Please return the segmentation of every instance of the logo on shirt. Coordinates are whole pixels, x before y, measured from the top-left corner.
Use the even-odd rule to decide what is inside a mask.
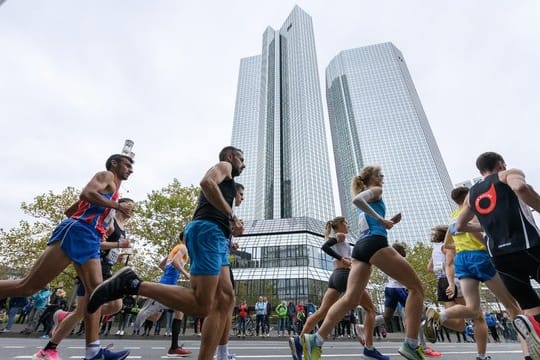
[[[475,209],[479,214],[486,215],[490,213],[495,209],[496,205],[497,198],[495,188],[493,182],[487,192],[480,194],[475,200]]]

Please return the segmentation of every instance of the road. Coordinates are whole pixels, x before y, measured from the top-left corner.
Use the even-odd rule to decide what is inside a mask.
[[[230,344],[231,351],[237,355],[237,359],[291,359],[288,346],[286,340],[280,341],[276,340],[263,341],[251,340],[245,341],[233,340]],[[169,344],[168,340],[114,339],[115,349],[130,348],[132,353],[127,359],[167,359],[166,352]],[[43,340],[31,338],[0,337],[0,360],[17,359],[31,359],[33,354],[47,342]],[[335,342],[327,342],[324,348],[323,359],[355,360],[362,358],[360,345],[356,342],[339,341]],[[443,352],[443,356],[438,359],[452,359],[456,360],[475,359],[476,352],[474,344],[452,343],[441,343],[434,346],[437,350]],[[488,344],[488,354],[495,360],[517,360],[523,358],[518,343],[504,343],[502,344]],[[73,359],[82,359],[84,354],[83,339],[66,339],[59,348],[62,360]],[[375,345],[380,351],[394,359],[402,359],[397,352],[399,342],[379,342]],[[195,340],[184,341],[184,347],[194,351],[190,358],[196,359],[199,345],[199,341]],[[103,340],[103,344],[107,345],[107,340]]]

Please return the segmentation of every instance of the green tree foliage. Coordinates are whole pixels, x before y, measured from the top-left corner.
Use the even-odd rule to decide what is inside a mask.
[[[437,290],[437,279],[434,274],[427,270],[427,266],[431,258],[432,250],[431,244],[426,244],[418,241],[412,249],[408,248],[407,251],[407,259],[413,267],[424,287],[425,297],[426,302],[437,303],[437,298],[436,294]]]
[[[160,190],[152,191],[146,199],[137,203],[135,214],[127,227],[128,232],[136,237],[135,254],[131,263],[141,272],[141,276],[146,279],[154,279],[159,276],[161,271],[156,267],[159,263],[178,242],[178,237],[192,217],[200,189],[194,186],[184,186],[175,178],[171,183]]]
[[[0,233],[0,245],[2,248],[2,262],[4,263],[5,271],[4,275],[12,277],[21,277],[27,274],[39,255],[45,250],[47,241],[55,227],[61,220],[65,218],[64,211],[67,208],[78,199],[78,191],[72,187],[68,187],[61,194],[56,194],[51,191],[41,195],[36,196],[31,203],[24,202],[20,205],[25,214],[34,218],[33,221],[21,220],[17,227],[13,228],[6,232],[2,230]],[[74,270],[70,268],[60,275],[54,283],[63,281],[66,287],[73,283]]]

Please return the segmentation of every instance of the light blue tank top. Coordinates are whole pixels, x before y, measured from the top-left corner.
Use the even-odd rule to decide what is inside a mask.
[[[356,209],[359,217],[359,232],[358,239],[362,239],[368,237],[377,235],[387,237],[387,231],[385,227],[379,223],[371,216],[365,213],[360,209]],[[369,204],[377,214],[384,218],[385,217],[386,209],[384,202],[380,199],[374,202],[370,202]]]

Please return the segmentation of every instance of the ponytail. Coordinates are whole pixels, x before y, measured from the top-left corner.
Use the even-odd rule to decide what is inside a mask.
[[[364,182],[361,177],[362,176],[354,176],[351,182],[351,193],[353,197],[360,193],[361,192],[366,188],[366,186]]]

